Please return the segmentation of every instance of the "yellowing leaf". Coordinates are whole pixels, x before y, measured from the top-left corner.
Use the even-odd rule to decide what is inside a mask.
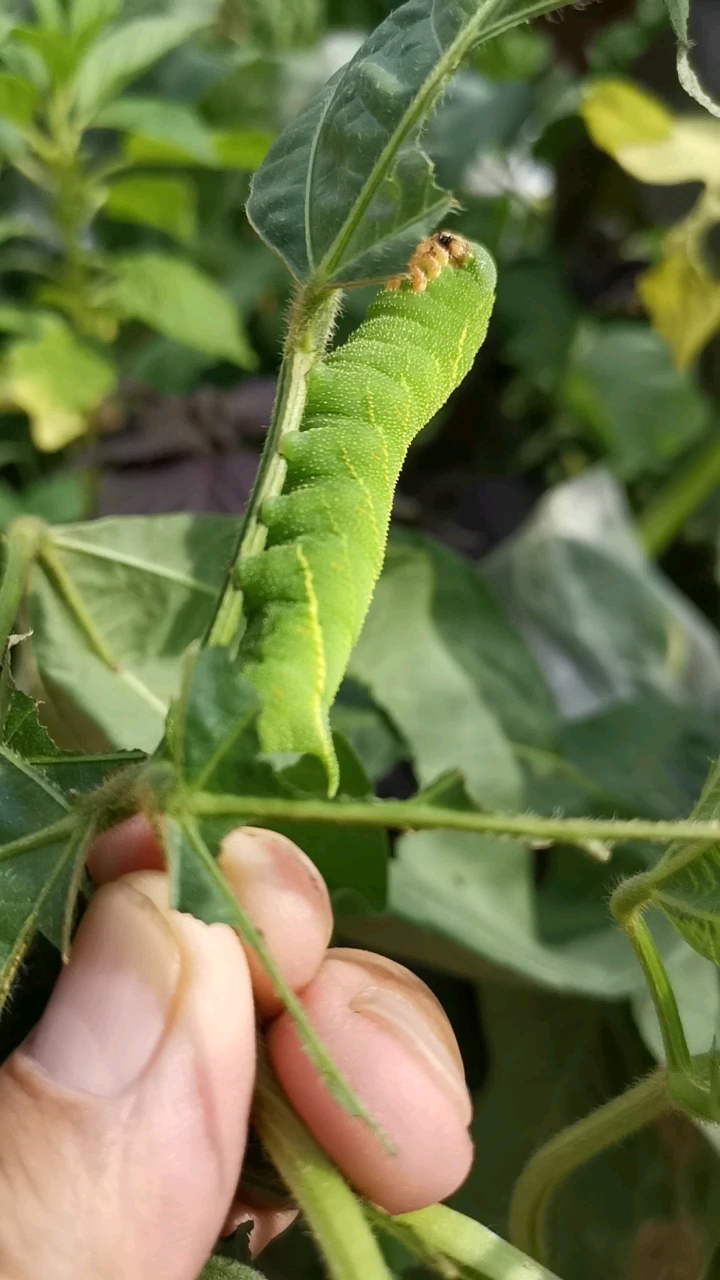
[[[691,181],[700,181],[711,186],[720,184],[720,121],[700,117],[677,120],[665,140],[656,144],[623,146],[614,156],[625,170],[643,182],[669,185]]]
[[[48,317],[43,320],[39,338],[16,341],[7,350],[0,372],[0,397],[26,412],[30,420],[33,443],[41,451],[54,452],[85,433],[90,414],[115,385],[115,372],[111,364],[78,340],[62,321]]]
[[[630,146],[657,144],[667,139],[673,126],[673,116],[657,98],[627,81],[617,78],[605,78],[591,82],[585,92],[580,110],[591,138],[596,146],[614,156],[622,149]]]
[[[655,329],[668,342],[676,368],[686,369],[720,326],[720,284],[704,272],[683,252],[677,251],[670,254],[649,270],[638,283],[638,291]]]

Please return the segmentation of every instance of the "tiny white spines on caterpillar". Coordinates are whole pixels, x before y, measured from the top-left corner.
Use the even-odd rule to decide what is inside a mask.
[[[288,470],[282,494],[265,502],[260,516],[268,530],[265,550],[241,563],[239,575],[247,626],[240,647],[241,671],[261,695],[260,739],[264,751],[312,752],[325,762],[331,795],[337,787],[337,766],[327,717],[364,620],[383,560],[394,491],[409,444],[467,373],[484,338],[494,299],[495,267],[487,251],[444,231],[420,244],[408,264],[407,277],[395,278],[375,299],[364,322],[345,344],[317,364],[309,376],[306,405],[300,431],[289,434],[282,444]]]

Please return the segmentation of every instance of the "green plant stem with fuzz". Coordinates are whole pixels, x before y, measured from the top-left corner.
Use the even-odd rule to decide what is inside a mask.
[[[641,543],[649,555],[656,557],[662,554],[672,542],[690,516],[705,502],[720,483],[720,432],[716,431],[708,443],[689,460],[660,490],[638,517],[637,528]]]
[[[289,1105],[274,1078],[262,1048],[259,1053],[253,1113],[254,1122],[262,1143],[303,1214],[313,1234],[332,1280],[392,1280],[361,1204],[334,1166],[321,1150]]]
[[[437,1204],[423,1210],[393,1217],[370,1205],[366,1206],[366,1214],[377,1229],[402,1243],[406,1249],[449,1280],[463,1280],[467,1277],[480,1277],[484,1280],[558,1280],[555,1276],[542,1265],[533,1261],[482,1224],[442,1204]]]
[[[560,1132],[543,1146],[528,1162],[515,1185],[510,1210],[510,1239],[517,1248],[541,1262],[547,1256],[545,1240],[547,1217],[554,1195],[565,1180],[589,1160],[675,1108],[666,1091],[666,1070],[660,1067],[650,1075],[588,1116]]]
[[[330,339],[341,297],[339,289],[311,295],[307,289],[299,289],[293,301],[272,416],[254,484],[241,526],[237,543],[218,602],[217,608],[206,635],[205,645],[230,647],[238,637],[242,616],[242,593],[236,582],[236,566],[240,560],[263,551],[267,533],[262,521],[262,504],[270,497],[281,494],[287,468],[280,449],[285,436],[299,429],[306,401],[307,379],[312,367],[323,355]]]
[[[11,524],[5,538],[5,561],[0,596],[0,660],[4,659],[5,652],[26,587],[30,570],[46,533],[46,527],[41,520],[25,515]]]
[[[411,831],[441,829],[468,831],[520,839],[541,839],[581,845],[593,840],[613,842],[639,840],[665,844],[678,840],[694,841],[700,847],[717,843],[720,838],[720,821],[659,821],[568,818],[547,818],[530,814],[497,814],[437,807],[406,801],[334,801],[317,799],[299,800],[274,797],[224,795],[198,791],[190,793],[186,801],[189,811],[199,816],[234,816],[271,822],[275,820],[361,826]]]

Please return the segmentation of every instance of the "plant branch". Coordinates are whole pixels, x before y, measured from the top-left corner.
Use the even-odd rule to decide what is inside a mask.
[[[316,1240],[332,1280],[392,1280],[360,1203],[337,1170],[317,1145],[287,1102],[275,1081],[263,1050],[258,1054],[258,1069],[254,1099],[253,1119],[263,1145],[300,1208]]]
[[[720,434],[716,430],[707,444],[664,485],[641,513],[636,524],[641,543],[649,555],[655,557],[661,555],[674,539],[690,516],[702,505],[720,483]]]
[[[46,527],[42,521],[33,517],[26,516],[15,520],[10,526],[5,539],[6,548],[4,573],[0,590],[0,662],[4,659],[6,648],[13,629],[20,604],[25,592],[30,571],[46,532]]]
[[[340,298],[338,290],[312,296],[302,289],[294,300],[271,420],[253,488],[240,528],[238,540],[213,619],[206,634],[205,645],[229,647],[236,639],[242,616],[242,593],[237,581],[237,566],[242,558],[260,553],[265,545],[267,532],[262,522],[262,505],[268,498],[280,494],[285,480],[286,464],[281,451],[285,435],[299,429],[306,400],[307,377],[313,366],[323,354],[331,333]]]
[[[646,979],[653,1001],[661,1032],[669,1070],[685,1074],[691,1070],[691,1057],[680,1013],[672,986],[655,944],[643,917],[644,910],[650,903],[654,868],[648,875],[639,875],[620,884],[612,896],[610,903],[612,914],[632,944]]]
[[[483,1280],[558,1280],[553,1274],[540,1264],[533,1261],[481,1223],[441,1204],[437,1204],[423,1210],[392,1217],[368,1203],[366,1213],[373,1225],[401,1243],[427,1265],[456,1280],[471,1275]]]
[[[475,832],[521,839],[543,839],[560,842],[585,844],[591,840],[610,841],[641,840],[664,844],[679,840],[692,841],[699,845],[713,845],[720,839],[720,821],[660,821],[577,818],[549,818],[527,814],[497,814],[445,808],[407,801],[332,801],[319,799],[299,800],[276,797],[241,796],[192,791],[186,799],[189,810],[199,816],[240,816],[248,819],[293,821],[407,830],[444,829]]]
[[[546,1225],[548,1212],[554,1196],[562,1183],[580,1167],[599,1153],[616,1144],[675,1107],[666,1092],[666,1069],[659,1068],[650,1075],[588,1116],[560,1132],[543,1146],[528,1162],[515,1185],[510,1210],[510,1238],[515,1246],[540,1261],[546,1256]]]

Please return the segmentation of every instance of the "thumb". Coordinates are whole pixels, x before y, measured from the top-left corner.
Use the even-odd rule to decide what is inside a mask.
[[[195,1280],[221,1229],[237,1183],[245,1142],[254,1071],[254,1022],[250,982],[243,950],[227,925],[207,925],[168,909],[166,876],[146,871],[98,889],[82,922],[70,957],[38,1027],[0,1070],[0,1275],[19,1280],[121,1280]]]

